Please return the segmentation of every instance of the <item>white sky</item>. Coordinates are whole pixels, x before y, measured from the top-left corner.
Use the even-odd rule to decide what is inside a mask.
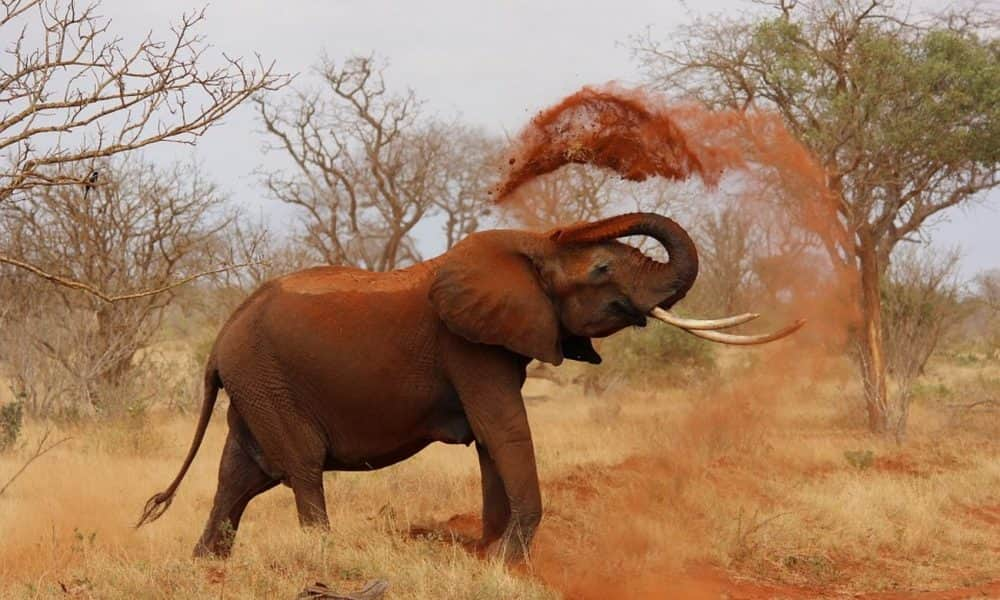
[[[535,112],[587,84],[612,81],[637,82],[639,75],[628,50],[628,38],[649,28],[664,39],[693,15],[752,9],[752,4],[738,0],[701,0],[684,3],[674,0],[622,0],[598,3],[586,0],[512,0],[508,1],[454,0],[389,1],[385,0],[216,0],[207,6],[207,21],[200,30],[214,47],[231,55],[251,56],[255,52],[277,63],[278,70],[292,73],[309,71],[324,51],[334,59],[375,52],[389,61],[388,83],[395,88],[412,87],[431,110],[445,116],[460,115],[465,121],[495,132],[519,130]],[[264,207],[269,214],[288,215],[276,202],[267,201],[253,174],[254,168],[280,165],[280,156],[265,156],[261,149],[263,137],[251,106],[242,107],[198,141],[196,152],[207,173],[241,205]],[[970,277],[982,269],[1000,267],[1000,242],[994,232],[1000,231],[1000,191],[977,203],[948,213],[930,231],[935,244],[962,247],[964,276]],[[204,0],[146,1],[104,0],[100,12],[113,20],[112,31],[131,39],[152,30],[160,39],[181,13],[206,6]],[[180,159],[190,155],[191,147],[171,144],[168,151]],[[423,247],[437,250],[435,240],[424,240]],[[307,72],[295,83],[308,84]],[[924,0],[916,4],[931,7],[937,4]]]

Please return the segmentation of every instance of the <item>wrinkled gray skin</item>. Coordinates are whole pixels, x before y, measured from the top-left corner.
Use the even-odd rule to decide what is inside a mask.
[[[637,213],[548,232],[489,231],[473,234],[438,258],[392,273],[372,273],[344,267],[316,267],[265,283],[238,308],[220,331],[206,367],[204,403],[192,447],[174,483],[149,500],[139,525],[158,518],[167,507],[200,445],[220,387],[230,396],[229,431],[220,464],[218,491],[195,555],[228,555],[243,511],[252,498],[282,482],[292,488],[301,525],[328,527],[322,474],[326,470],[370,470],[397,463],[435,441],[476,446],[482,477],[484,546],[511,561],[524,557],[543,514],[532,440],[521,392],[526,366],[532,358],[558,365],[566,358],[595,363],[601,360],[589,341],[633,325],[644,326],[646,314],[656,305],[666,309],[683,297],[695,280],[698,268],[697,253],[688,235],[672,220],[653,214]],[[670,255],[669,263],[656,262],[615,238],[645,234],[658,240]]]

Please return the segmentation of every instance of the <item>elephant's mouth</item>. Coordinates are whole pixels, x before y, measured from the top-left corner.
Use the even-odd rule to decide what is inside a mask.
[[[610,303],[610,311],[617,317],[623,318],[630,325],[641,327],[645,327],[647,322],[647,316],[630,302],[626,300],[616,300]]]

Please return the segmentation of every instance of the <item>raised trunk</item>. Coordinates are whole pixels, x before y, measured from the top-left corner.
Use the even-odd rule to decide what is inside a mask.
[[[693,241],[684,229],[673,220],[653,213],[632,213],[557,231],[552,234],[553,239],[562,243],[585,242],[594,242],[636,235],[647,235],[661,243],[669,256],[669,262],[663,263],[648,259],[641,265],[636,287],[639,298],[637,303],[646,308],[657,306],[668,308],[685,296],[697,277],[699,267],[697,250]]]

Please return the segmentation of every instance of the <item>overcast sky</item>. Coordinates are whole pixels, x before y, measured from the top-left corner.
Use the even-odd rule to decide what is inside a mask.
[[[388,82],[396,88],[412,87],[434,113],[458,117],[494,132],[518,131],[535,112],[587,84],[611,81],[638,82],[639,74],[628,49],[628,38],[650,28],[655,35],[666,38],[693,15],[752,9],[752,4],[737,0],[701,0],[684,3],[674,0],[621,0],[601,3],[584,0],[531,1],[423,0],[419,2],[370,0],[216,0],[207,6],[207,20],[200,30],[215,48],[230,55],[252,56],[254,52],[277,63],[278,70],[290,73],[307,72],[324,52],[334,59],[375,52],[389,61]],[[261,147],[263,138],[252,108],[245,105],[200,139],[194,152],[215,181],[230,193],[235,201],[248,206],[263,206],[272,214],[287,215],[265,199],[252,172],[259,167],[277,164],[281,158],[264,156]],[[968,277],[983,269],[1000,266],[1000,191],[977,203],[946,214],[930,231],[936,245],[962,246],[964,275]],[[112,32],[130,37],[163,31],[183,12],[205,7],[205,1],[139,2],[132,0],[104,0],[100,12],[113,20]],[[183,159],[193,151],[188,146],[170,145],[168,151]],[[434,239],[421,245],[436,251]],[[308,83],[306,73],[296,84]]]

